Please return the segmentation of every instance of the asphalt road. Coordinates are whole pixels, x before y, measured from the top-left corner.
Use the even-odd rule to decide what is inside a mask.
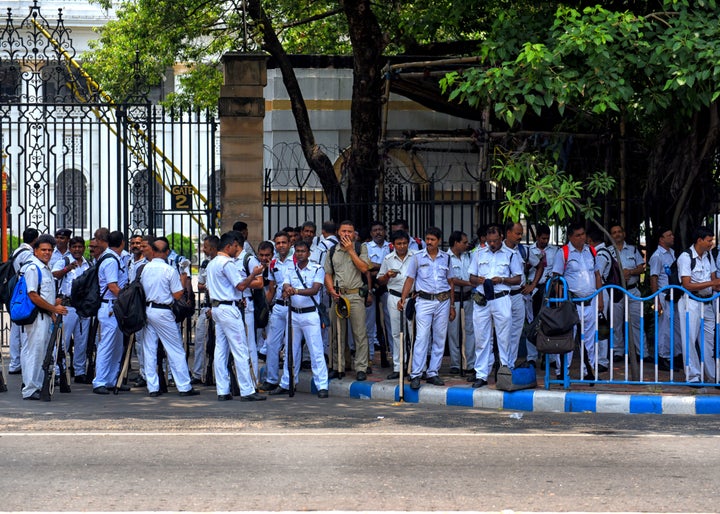
[[[702,417],[519,413],[334,398],[322,400],[307,394],[271,399],[264,403],[217,402],[213,388],[202,388],[199,397],[181,398],[172,393],[153,400],[140,391],[105,397],[93,396],[88,386],[74,386],[72,394],[57,394],[51,403],[23,401],[11,382],[11,392],[0,395],[0,509],[45,511],[80,510],[411,510],[634,511],[717,512],[720,493],[720,443],[717,417]]]

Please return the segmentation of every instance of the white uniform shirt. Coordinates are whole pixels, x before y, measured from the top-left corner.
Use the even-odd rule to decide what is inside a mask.
[[[512,259],[514,261],[519,261],[520,265],[521,274],[521,279],[520,284],[510,286],[510,291],[520,290],[525,282],[525,264],[529,255],[528,248],[527,246],[521,244],[517,244],[514,248],[509,248],[503,241],[502,246],[507,249],[513,254]]]
[[[469,274],[487,279],[496,277],[509,278],[522,275],[522,266],[519,259],[513,256],[513,251],[508,248],[504,244],[495,252],[491,251],[489,246],[480,249],[473,254],[471,263],[469,269]],[[510,286],[501,282],[493,285],[493,289],[495,293],[499,293],[510,290]],[[482,292],[482,286],[478,285],[477,290]]]
[[[415,290],[433,294],[437,294],[448,291],[450,287],[448,280],[454,277],[453,271],[450,265],[450,259],[446,252],[439,251],[434,261],[430,256],[425,249],[413,255],[410,259],[407,269],[407,276],[413,278]]]
[[[72,282],[86,271],[90,266],[86,259],[83,256],[82,260],[82,264],[76,268],[71,270],[56,282],[59,284],[58,293],[68,297],[71,295],[71,290]],[[65,259],[56,261],[52,268],[53,272],[62,270],[65,266]],[[71,263],[76,261],[71,257]]]
[[[271,260],[268,270],[268,279],[276,283],[276,288],[274,300],[279,300],[282,296],[282,286],[287,275],[291,272],[295,265],[292,258],[289,254],[283,261],[278,258]]]
[[[373,241],[371,241],[366,243],[368,254],[369,260],[379,268],[382,263],[385,256],[389,254],[391,250],[390,245],[387,241],[383,241],[383,245],[379,245]]]
[[[183,290],[179,274],[173,267],[168,264],[161,258],[155,258],[144,267],[140,280],[145,292],[147,302],[152,302],[160,304],[169,305],[173,304],[173,298],[172,294]]]
[[[332,235],[327,238],[322,237],[318,241],[314,241],[311,247],[309,260],[318,264],[324,266],[325,259],[330,249],[338,243],[338,238],[334,235]]]
[[[17,257],[14,262],[13,266],[16,273],[19,271],[23,264],[29,261],[34,255],[33,249],[28,243],[23,243],[12,253],[12,257],[18,256]]]
[[[111,255],[101,262],[98,271],[98,276],[101,295],[105,291],[103,298],[112,300],[117,299],[115,295],[106,285],[115,282],[121,290],[127,284],[127,274],[121,263],[120,258],[116,252],[109,248],[100,255],[99,260],[105,255]]]
[[[246,280],[254,268],[260,265],[260,262],[254,255],[243,250],[236,260],[236,265],[242,280]],[[251,298],[252,294],[252,288],[246,287],[243,292],[238,291],[239,297]],[[245,256],[249,256],[247,260],[247,266],[245,263]]]
[[[556,255],[553,265],[553,273],[559,275],[564,275],[566,281],[571,292],[581,297],[591,296],[596,290],[596,282],[595,277],[596,265],[595,258],[588,245],[584,245],[582,250],[578,251],[572,244],[568,244],[568,259],[566,264],[562,247]]]
[[[387,285],[387,289],[401,293],[407,276],[407,270],[410,262],[413,256],[416,252],[412,250],[409,250],[403,261],[398,257],[396,251],[392,251],[384,258],[377,276],[380,277],[386,275],[389,270],[399,270],[399,275],[389,279]]]
[[[459,258],[450,250],[446,253],[450,256],[451,264],[453,271],[454,277],[465,281],[469,281],[469,270],[472,259],[468,252],[463,252]],[[460,290],[461,289],[465,292],[469,291],[471,287],[465,286],[456,286],[456,289]],[[455,297],[456,301],[459,301],[459,298]]]
[[[52,254],[50,261],[48,265],[51,270],[55,270],[55,264],[59,261],[63,261],[65,257],[69,257],[72,261],[71,251],[70,253],[69,247],[63,254],[56,246]]]
[[[710,252],[705,252],[700,259],[694,245],[690,247],[691,256],[684,250],[677,259],[678,275],[681,278],[687,276],[691,277],[691,283],[700,283],[712,280],[712,273],[716,271],[716,265]],[[696,296],[703,295],[703,296],[712,294],[712,288],[708,287],[691,293]],[[693,258],[696,265],[692,269],[691,262]]]
[[[669,276],[670,268],[675,261],[674,251],[672,249],[668,250],[659,245],[657,249],[650,258],[649,263],[651,276],[657,276],[658,282],[658,289],[667,286],[669,283]]]
[[[549,244],[543,249],[538,248],[536,243],[535,243],[529,247],[528,263],[529,263],[531,267],[528,272],[527,281],[530,283],[535,280],[537,269],[543,259],[543,255],[544,253],[545,265],[542,276],[538,282],[538,286],[545,284],[552,274],[552,269],[555,257],[560,248]]]
[[[134,260],[131,261],[128,268],[128,282],[131,282],[135,280],[137,274],[137,270],[143,265],[148,263],[148,259],[143,256],[142,258],[136,261]]]
[[[283,285],[287,284],[296,289],[311,289],[314,283],[318,283],[322,285],[324,282],[325,273],[323,268],[318,264],[309,262],[304,269],[300,269],[296,266],[284,268],[286,272],[284,278]],[[310,296],[294,295],[291,298],[291,305],[295,308],[303,308],[314,307],[319,301],[320,290],[314,297],[315,304]]]
[[[40,269],[42,279],[39,294],[44,300],[52,305],[55,305],[55,288],[54,279],[49,267],[33,255],[23,266],[22,271],[24,274],[28,292],[34,291],[38,291],[38,275],[37,270]]]
[[[238,299],[236,294],[237,290],[236,287],[242,280],[236,264],[235,259],[225,255],[218,254],[215,258],[211,260],[206,269],[207,276],[207,280],[206,284],[209,292],[210,298],[217,301],[230,301]]]
[[[645,262],[642,255],[635,246],[624,243],[620,253],[620,261],[624,270],[630,270],[636,268]],[[639,282],[640,276],[634,275],[629,277],[626,282],[628,289],[636,286]],[[617,251],[615,246],[611,245],[608,249],[615,259],[617,259]]]

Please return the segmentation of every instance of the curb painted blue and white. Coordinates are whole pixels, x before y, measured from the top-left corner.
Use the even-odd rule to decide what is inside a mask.
[[[561,391],[551,391],[539,389],[505,392],[486,388],[474,389],[470,386],[440,387],[423,384],[419,390],[412,390],[407,383],[404,388],[404,402],[412,403],[538,412],[581,412],[637,414],[673,414],[677,415],[720,414],[720,395],[715,394],[707,395],[683,396],[677,395],[669,396],[645,394],[600,393]],[[399,386],[394,382],[376,382],[368,381],[358,382],[349,377],[342,380],[331,380],[329,390],[330,396],[387,401],[399,401]],[[301,373],[297,386],[298,391],[316,394],[317,390],[309,373]]]

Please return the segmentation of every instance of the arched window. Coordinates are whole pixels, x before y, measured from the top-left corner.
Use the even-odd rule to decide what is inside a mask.
[[[80,230],[86,228],[87,222],[87,182],[82,171],[75,169],[65,169],[57,177],[55,187],[56,221],[56,227]]]

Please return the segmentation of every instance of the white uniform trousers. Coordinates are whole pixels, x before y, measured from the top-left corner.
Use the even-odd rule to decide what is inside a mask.
[[[86,351],[88,334],[90,323],[90,318],[79,318],[74,307],[68,306],[67,313],[63,318],[63,343],[67,360],[69,354],[70,340],[72,336],[74,341],[73,366],[75,376],[86,375]]]
[[[112,309],[112,303],[102,302],[98,314],[99,326],[98,330],[100,334],[97,344],[96,357],[96,375],[93,380],[93,388],[104,387],[111,388],[115,388],[120,369],[120,362],[123,356],[123,338]]]
[[[52,329],[52,320],[50,316],[46,314],[38,314],[36,320],[31,324],[20,328],[24,328],[25,339],[21,350],[20,359],[22,370],[22,378],[24,386],[22,390],[22,396],[25,398],[31,396],[35,391],[39,391],[42,386],[44,376],[42,366],[49,341],[50,334]]]
[[[148,306],[146,310],[147,318],[147,324],[144,329],[143,342],[145,378],[147,382],[147,388],[149,392],[159,391],[159,379],[157,369],[157,359],[158,337],[163,346],[172,375],[178,390],[182,392],[191,389],[189,372],[187,364],[181,335],[171,309],[161,309]]]
[[[522,295],[523,297],[525,309],[525,318],[528,323],[532,323],[534,319],[533,302],[534,294],[543,294],[544,289],[544,285],[538,285],[540,292],[538,293],[538,289],[535,289],[532,294]],[[539,358],[539,352],[534,344],[526,339],[525,341],[526,349],[526,361],[537,361]]]
[[[287,311],[288,307],[284,305],[274,304],[268,324],[266,343],[267,347],[266,360],[266,381],[272,384],[279,384],[280,377],[279,360],[280,351],[284,343],[287,324]],[[300,344],[298,339],[295,344]]]
[[[679,301],[679,308],[681,324],[682,351],[687,382],[715,382],[715,363],[713,359],[715,342],[715,304],[718,300],[711,302],[699,302],[684,296]],[[704,376],[701,370],[704,369]]]
[[[658,355],[662,358],[671,359],[675,356],[682,354],[682,340],[681,329],[683,318],[679,313],[678,305],[678,301],[673,301],[673,309],[670,308],[670,303],[665,297],[664,293],[659,295],[659,304],[663,312],[658,315]]]
[[[425,368],[428,350],[430,347],[430,360],[426,375],[428,379],[437,375],[443,358],[450,308],[450,300],[441,301],[435,300],[426,300],[418,297],[416,301],[415,323],[416,329],[416,336],[414,345],[411,378],[420,377]]]
[[[628,322],[629,320],[628,334],[632,333],[629,340],[634,341],[635,347],[635,352],[640,356],[640,309],[644,308],[643,302],[631,300],[628,298],[624,297],[618,302],[612,304],[613,326],[613,338],[612,345],[614,354],[624,356],[625,352],[625,303],[627,298],[628,304]],[[627,290],[635,296],[639,297],[641,294],[637,288],[633,286]],[[643,355],[647,356],[648,352],[643,341]],[[632,354],[628,345],[628,353]],[[616,289],[613,294],[617,293]]]
[[[510,366],[508,362],[508,349],[510,336],[512,305],[510,297],[508,295],[487,302],[486,306],[475,305],[473,311],[474,332],[476,344],[475,359],[475,371],[477,379],[487,380],[495,360],[493,352],[493,327],[497,338],[499,353],[502,364]]]
[[[135,333],[135,350],[138,361],[139,369],[139,375],[145,379],[144,358],[144,346],[143,342],[145,337],[145,328],[144,328]]]
[[[302,350],[300,342],[304,337],[309,353],[313,377],[317,390],[328,389],[328,372],[324,357],[320,318],[316,310],[308,313],[292,312],[293,344],[293,353],[294,375],[296,383],[300,371]],[[289,360],[286,356],[284,363],[283,374],[279,385],[287,390],[289,386],[289,375],[288,364]]]
[[[405,322],[404,313],[396,308],[399,297],[391,296],[389,310],[389,317],[391,325],[392,356],[393,360],[393,372],[399,372],[402,365],[400,361],[400,332],[404,329],[404,342],[412,340],[412,335],[413,323],[409,322],[404,326],[401,325]]]
[[[19,370],[21,367],[21,350],[27,339],[26,331],[23,331],[21,327],[13,322],[10,322],[11,327],[10,334],[10,354],[9,371],[13,372]]]
[[[473,307],[475,304],[471,298],[463,302],[455,301],[456,318],[452,321],[448,321],[448,340],[451,368],[462,368],[462,356],[460,346],[460,335],[461,309],[465,320],[464,333],[461,338],[464,344],[465,365],[465,369],[473,369],[475,358],[475,341],[473,319]]]
[[[206,352],[206,344],[209,321],[207,314],[209,310],[209,307],[201,307],[200,311],[197,318],[193,357],[192,377],[202,380],[205,374]]]
[[[216,326],[216,342],[214,356],[214,369],[217,394],[222,395],[230,394],[230,379],[228,367],[229,354],[232,352],[235,364],[236,374],[242,397],[253,394],[256,386],[251,377],[249,365],[249,355],[246,336],[240,309],[234,305],[220,305],[213,308],[213,316]]]
[[[509,363],[508,366],[513,370],[517,358],[520,340],[525,322],[525,301],[522,293],[510,294],[511,308],[510,337],[508,347],[508,352],[507,359]]]
[[[244,315],[245,324],[247,328],[246,337],[247,345],[253,368],[252,369],[257,379],[259,371],[258,362],[258,355],[255,336],[256,332],[255,328],[254,309],[254,302],[246,298],[246,307]]]

